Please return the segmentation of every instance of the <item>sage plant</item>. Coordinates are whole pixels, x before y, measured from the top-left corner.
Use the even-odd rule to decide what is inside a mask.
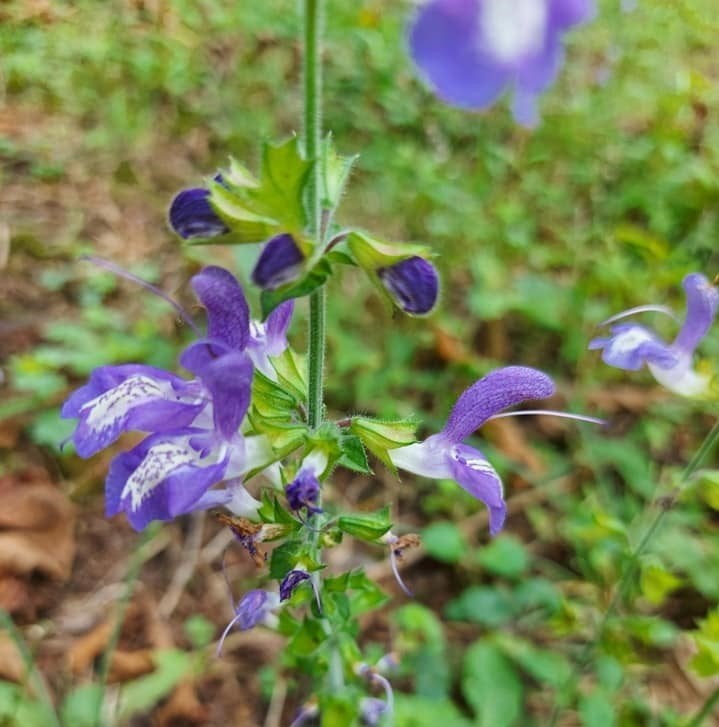
[[[284,666],[307,674],[310,687],[292,725],[319,719],[326,726],[392,723],[391,643],[384,658],[369,659],[358,644],[358,617],[387,603],[388,598],[362,569],[333,572],[324,554],[348,536],[374,545],[388,557],[404,591],[397,562],[419,539],[394,522],[390,508],[343,513],[332,500],[331,477],[337,467],[371,475],[368,451],[395,474],[398,469],[431,478],[452,479],[488,508],[490,536],[500,531],[507,515],[501,479],[485,455],[464,442],[488,419],[516,414],[549,413],[597,422],[591,418],[542,410],[504,411],[525,401],[548,398],[555,390],[549,375],[522,365],[497,368],[461,394],[441,431],[417,442],[415,419],[380,420],[366,415],[327,419],[323,401],[326,283],[332,275],[362,271],[385,301],[408,315],[429,315],[439,301],[440,284],[431,247],[387,240],[366,230],[340,225],[336,215],[355,156],[342,156],[321,130],[321,39],[323,23],[322,0],[303,0],[304,108],[303,136],[264,146],[258,175],[235,159],[209,175],[203,184],[180,191],[170,205],[169,224],[188,245],[262,244],[249,278],[261,289],[260,310],[251,313],[243,289],[232,271],[208,264],[189,283],[206,313],[204,326],[162,292],[130,276],[146,288],[168,300],[196,332],[196,339],[180,353],[179,363],[189,376],[140,364],[101,367],[66,401],[61,414],[78,422],[72,438],[79,456],[88,457],[113,444],[124,431],[140,431],[146,438],[111,462],[106,482],[106,514],[124,513],[134,529],[210,508],[256,565],[264,584],[241,595],[231,591],[227,625],[218,642],[219,653],[232,629],[271,628],[287,638]],[[443,96],[462,105],[481,107],[493,101],[508,83],[515,87],[515,114],[524,121],[533,121],[535,96],[549,85],[561,64],[561,33],[592,15],[592,0],[488,0],[434,0],[420,10],[409,33],[414,58]],[[289,346],[295,300],[309,298],[309,348],[306,357]],[[516,24],[508,10],[525,12],[527,22]]]

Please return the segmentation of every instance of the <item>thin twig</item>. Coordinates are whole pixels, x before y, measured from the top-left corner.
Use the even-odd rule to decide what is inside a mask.
[[[171,583],[161,600],[158,607],[159,614],[166,619],[173,613],[188,583],[192,577],[198,564],[202,543],[206,512],[200,511],[192,516],[190,531],[183,547],[178,566],[175,570]]]
[[[27,682],[32,685],[33,689],[47,706],[54,725],[60,727],[60,722],[56,712],[50,692],[42,675],[37,668],[33,656],[21,634],[11,617],[4,609],[0,609],[0,628],[7,631],[19,652],[25,669]]]
[[[280,678],[275,681],[268,710],[264,723],[264,727],[280,727],[283,710],[287,693],[287,684],[285,680]]]

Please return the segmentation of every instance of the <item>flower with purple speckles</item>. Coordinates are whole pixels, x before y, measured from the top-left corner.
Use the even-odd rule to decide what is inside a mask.
[[[211,265],[192,278],[192,287],[207,311],[207,335],[184,349],[179,362],[196,377],[190,381],[158,368],[136,364],[100,367],[93,372],[88,383],[69,396],[62,409],[62,417],[79,419],[72,439],[79,455],[86,458],[111,445],[123,432],[134,430],[149,433],[148,437],[130,451],[118,455],[111,464],[106,481],[106,511],[109,516],[125,510],[133,527],[140,530],[153,520],[168,520],[194,509],[236,502],[239,491],[233,485],[209,495],[208,490],[221,480],[236,478],[272,459],[269,443],[262,437],[244,437],[238,432],[250,402],[254,360],[264,367],[269,354],[265,346],[272,338],[272,353],[276,352],[289,322],[291,308],[279,306],[265,324],[264,337],[254,337],[249,318],[249,310],[241,286],[229,271]]]
[[[413,256],[387,267],[379,268],[377,274],[385,288],[404,311],[411,314],[420,315],[429,313],[435,306],[439,291],[439,279],[436,269],[430,262],[419,256]]]
[[[465,440],[489,419],[512,415],[543,413],[597,423],[603,423],[593,418],[553,411],[532,410],[501,414],[502,410],[527,400],[548,398],[554,393],[554,384],[546,374],[528,367],[510,366],[493,371],[465,390],[454,406],[443,430],[421,442],[390,450],[389,455],[395,467],[426,477],[441,479],[453,479],[470,494],[485,504],[489,511],[490,532],[493,536],[501,530],[506,516],[506,508],[501,480],[494,468],[480,451],[464,444]]]
[[[602,361],[610,365],[627,370],[636,371],[646,365],[656,380],[671,391],[688,397],[701,397],[710,393],[712,377],[709,373],[697,371],[693,366],[694,352],[710,329],[719,305],[719,291],[702,274],[694,273],[686,276],[683,281],[686,298],[686,314],[677,335],[671,343],[667,343],[651,330],[638,324],[624,323],[610,327],[610,336],[594,338],[589,345],[590,350],[602,349]],[[660,312],[677,319],[671,310],[659,305],[644,305],[619,313],[601,324],[607,325],[634,314],[645,312]]]
[[[225,639],[236,624],[242,631],[251,629],[258,625],[263,625],[273,628],[278,624],[276,612],[280,605],[280,599],[277,594],[266,590],[257,589],[246,593],[234,608],[235,615],[224,631],[218,643],[217,654],[220,655]]]
[[[518,122],[532,127],[538,121],[537,97],[553,83],[562,64],[564,54],[563,35],[572,27],[590,20],[595,12],[595,0],[429,0],[417,12],[409,32],[409,44],[412,57],[422,76],[438,96],[449,104],[468,109],[479,110],[488,108],[510,87],[513,91],[513,115]]]
[[[299,275],[305,258],[293,236],[287,233],[283,233],[275,236],[266,242],[251,274],[252,282],[262,289],[272,290],[292,281]]]

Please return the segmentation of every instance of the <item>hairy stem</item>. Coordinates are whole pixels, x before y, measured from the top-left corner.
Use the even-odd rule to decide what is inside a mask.
[[[303,0],[302,8],[303,16],[304,59],[303,66],[304,128],[304,148],[306,159],[313,161],[319,160],[322,131],[321,110],[322,90],[322,76],[321,47],[323,24],[323,0]],[[322,286],[310,295],[308,370],[308,423],[314,430],[323,422],[323,386],[326,333],[326,291]],[[318,247],[324,246],[326,230],[322,215],[320,164],[316,163],[312,171],[308,195],[311,231]],[[344,682],[342,657],[335,647],[331,652],[328,676],[329,684],[334,691],[342,689]],[[313,532],[312,544],[316,559],[320,559],[321,549],[318,532]],[[334,640],[332,624],[323,616],[321,624],[329,640]],[[321,577],[318,572],[312,574],[315,589],[318,594],[321,589]]]
[[[323,20],[323,0],[303,0],[303,30],[304,46],[303,83],[304,113],[304,149],[307,160],[318,160],[322,133],[321,108],[322,84],[321,43]],[[308,417],[310,427],[317,428],[321,422],[323,411],[323,384],[325,345],[325,315],[326,299],[323,287],[310,294],[309,346]],[[315,164],[309,184],[309,197],[310,227],[318,245],[323,245],[321,217],[320,164]]]
[[[654,502],[658,508],[656,513],[647,527],[638,544],[630,556],[628,565],[616,587],[611,600],[601,619],[594,638],[586,644],[579,657],[577,664],[579,672],[583,671],[589,662],[597,646],[601,641],[608,624],[623,601],[630,585],[633,581],[640,560],[660,526],[666,514],[674,505],[679,495],[702,464],[706,457],[719,441],[719,421],[717,421],[700,446],[684,470],[672,494],[668,497]],[[558,705],[554,708],[550,722],[550,727],[554,727],[559,719],[562,707]]]

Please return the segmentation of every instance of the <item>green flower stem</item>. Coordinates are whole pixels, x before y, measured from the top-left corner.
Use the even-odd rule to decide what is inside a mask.
[[[701,727],[707,718],[714,714],[714,709],[719,703],[719,688],[716,688],[710,695],[700,710],[691,720],[687,725],[687,727]]]
[[[577,665],[580,672],[586,667],[594,651],[601,640],[608,624],[623,601],[630,585],[633,581],[640,560],[661,524],[667,512],[673,508],[679,495],[702,464],[706,457],[719,441],[719,421],[717,421],[700,446],[684,470],[672,494],[654,503],[659,506],[657,511],[638,544],[630,556],[629,563],[616,587],[612,598],[599,624],[594,639],[587,644],[580,654]],[[562,707],[558,705],[554,709],[550,723],[550,727],[554,727],[557,723]]]
[[[321,114],[322,80],[321,44],[323,25],[323,0],[303,0],[302,10],[303,16],[304,59],[303,66],[304,128],[304,151],[307,159],[314,161],[319,159],[322,131]],[[308,424],[314,430],[323,422],[323,383],[326,340],[326,290],[322,287],[310,294],[308,370]],[[320,166],[317,162],[312,171],[308,197],[310,216],[309,224],[318,246],[324,246],[326,230],[322,220]],[[331,689],[336,692],[344,687],[344,672],[341,654],[335,645],[330,654],[328,680]],[[321,618],[322,628],[330,641],[335,639],[331,623],[327,618]],[[321,553],[318,533],[314,533],[312,540],[314,555],[319,561]],[[319,593],[321,589],[321,576],[317,571],[311,576]]]
[[[304,47],[303,86],[304,108],[304,149],[307,160],[318,160],[321,141],[321,107],[322,85],[321,43],[323,20],[323,0],[303,0],[303,29]],[[326,295],[323,287],[310,294],[308,398],[308,417],[310,427],[317,428],[321,422],[323,411],[323,381],[326,331],[325,324]],[[309,184],[309,195],[310,227],[318,245],[322,245],[320,166],[315,164]]]

